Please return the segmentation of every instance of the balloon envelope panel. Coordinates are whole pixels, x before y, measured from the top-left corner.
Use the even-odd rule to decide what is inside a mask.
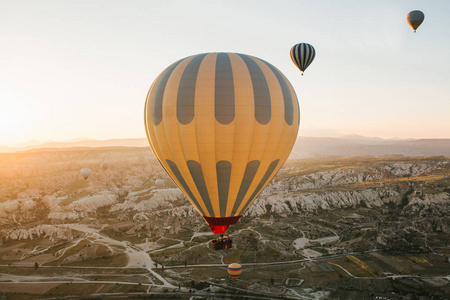
[[[153,83],[147,95],[145,110],[146,131],[152,150],[164,168],[216,233],[224,232],[229,225],[234,224],[281,167],[289,155],[297,137],[299,122],[299,109],[296,95],[290,83],[280,71],[270,64],[258,58],[246,55],[233,53],[206,53],[188,57],[174,63],[161,73]]]

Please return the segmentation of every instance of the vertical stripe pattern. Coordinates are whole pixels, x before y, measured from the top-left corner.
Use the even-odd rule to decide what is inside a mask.
[[[216,166],[217,178],[218,192],[220,208],[220,216],[225,216],[226,212],[228,195],[231,173],[231,168],[232,166],[230,162],[226,161],[219,161]]]
[[[243,208],[241,213],[237,215],[242,215],[250,204],[262,190],[263,188],[268,182],[269,177],[272,175],[279,161],[279,158],[271,163],[269,167],[266,171],[263,178],[262,179],[259,183],[257,187],[248,200]]]
[[[176,180],[176,182],[180,184],[186,192],[189,197],[195,204],[195,205],[202,215],[206,214],[205,213],[202,209],[198,203],[198,202],[192,193],[190,189],[186,183],[178,168],[175,163],[169,160],[166,160],[167,164],[175,176]],[[166,172],[167,172],[166,168],[164,168]]]
[[[314,48],[312,45],[305,43],[300,43],[293,46],[290,51],[290,55],[293,62],[302,72],[304,72],[312,62],[314,60],[316,53]]]
[[[194,118],[195,90],[198,70],[203,59],[206,54],[202,54],[195,57],[190,61],[182,75],[178,90],[177,101],[177,117],[179,122],[183,124],[187,124],[191,122]]]
[[[198,162],[190,160],[187,163],[190,173],[194,181],[198,191],[200,194],[204,203],[207,208],[209,215],[209,216],[214,217],[215,215],[211,202],[208,191],[205,181],[201,165]]]
[[[257,63],[251,58],[249,56],[240,54],[239,56],[243,59],[247,67],[251,77],[254,97],[255,114],[255,118],[259,124],[265,125],[270,122],[271,114],[271,102],[269,89],[265,77]]]
[[[248,163],[242,180],[236,200],[234,204],[233,209],[231,214],[232,216],[236,215],[236,212],[243,200],[248,191],[249,188],[255,176],[257,171],[260,164],[260,161],[255,160]]]
[[[178,65],[181,61],[181,60],[172,65],[164,71],[159,82],[156,84],[156,88],[154,93],[154,97],[152,102],[153,110],[152,108],[153,114],[153,123],[155,126],[159,124],[161,122],[162,118],[162,105],[163,97],[166,85],[169,78],[172,72]]]
[[[215,74],[215,117],[218,122],[225,125],[230,123],[234,120],[235,114],[235,103],[234,88],[233,75],[231,63],[229,56],[225,53],[219,53],[217,56]]]
[[[288,84],[280,72],[280,71],[270,64],[266,63],[267,65],[272,71],[275,75],[282,90],[284,102],[284,116],[285,120],[288,125],[292,125],[294,116],[293,107],[293,102],[290,90],[289,89]]]
[[[284,75],[276,68],[269,63],[252,56],[233,53],[206,53],[185,58],[173,64],[159,75],[148,92],[145,107],[145,126],[151,149],[165,170],[176,183],[200,214],[209,220],[236,219],[244,213],[285,162],[295,142],[300,117],[298,102],[294,89]]]

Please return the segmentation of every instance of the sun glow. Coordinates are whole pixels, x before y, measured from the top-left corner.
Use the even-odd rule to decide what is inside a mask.
[[[26,130],[26,126],[30,119],[31,115],[31,111],[29,107],[19,100],[15,99],[9,95],[4,95],[3,92],[0,96],[0,145],[10,145],[22,141],[28,137]]]

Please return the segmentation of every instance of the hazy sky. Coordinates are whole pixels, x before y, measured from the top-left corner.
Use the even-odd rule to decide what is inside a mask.
[[[268,61],[280,69],[291,81],[299,98],[301,113],[300,135],[320,129],[326,129],[342,133],[391,138],[450,138],[450,17],[450,1],[379,1],[344,0],[338,1],[259,1],[167,1],[94,1],[40,1],[0,0],[0,145],[10,145],[29,140],[66,140],[80,137],[100,139],[144,137],[143,111],[146,94],[155,77],[171,63],[186,56],[205,52],[226,51],[250,54]],[[290,47],[299,42],[308,42],[316,48],[316,58],[303,77],[289,59]],[[425,13],[425,20],[415,35],[405,20],[408,11],[420,9]]]

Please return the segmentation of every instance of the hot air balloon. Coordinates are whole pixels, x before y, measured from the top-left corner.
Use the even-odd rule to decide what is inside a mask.
[[[227,269],[228,274],[234,279],[236,280],[241,274],[242,272],[242,268],[240,264],[236,263],[233,263],[229,265]]]
[[[417,29],[421,24],[424,20],[424,14],[422,11],[418,10],[414,10],[414,11],[409,12],[406,19],[411,28],[416,32]]]
[[[108,163],[104,162],[101,164],[101,166],[103,170],[107,170],[109,166]]]
[[[158,188],[159,189],[160,189],[164,186],[165,180],[159,179],[158,178],[155,182],[155,184]]]
[[[315,57],[315,50],[313,46],[309,44],[305,43],[300,43],[293,46],[290,51],[290,55],[291,59],[295,65],[299,68],[302,73],[303,77],[303,73],[308,67],[311,64]]]
[[[151,86],[147,96],[145,107],[145,126],[148,139],[153,152],[167,173],[174,181],[216,234],[224,233],[230,225],[235,224],[262,190],[276,174],[288,157],[297,137],[299,122],[299,110],[297,98],[293,88],[284,75],[272,65],[256,57],[234,53],[204,53],[184,58],[172,64],[158,76]]]
[[[80,173],[84,179],[87,179],[91,173],[91,170],[88,168],[83,168],[80,172]]]

